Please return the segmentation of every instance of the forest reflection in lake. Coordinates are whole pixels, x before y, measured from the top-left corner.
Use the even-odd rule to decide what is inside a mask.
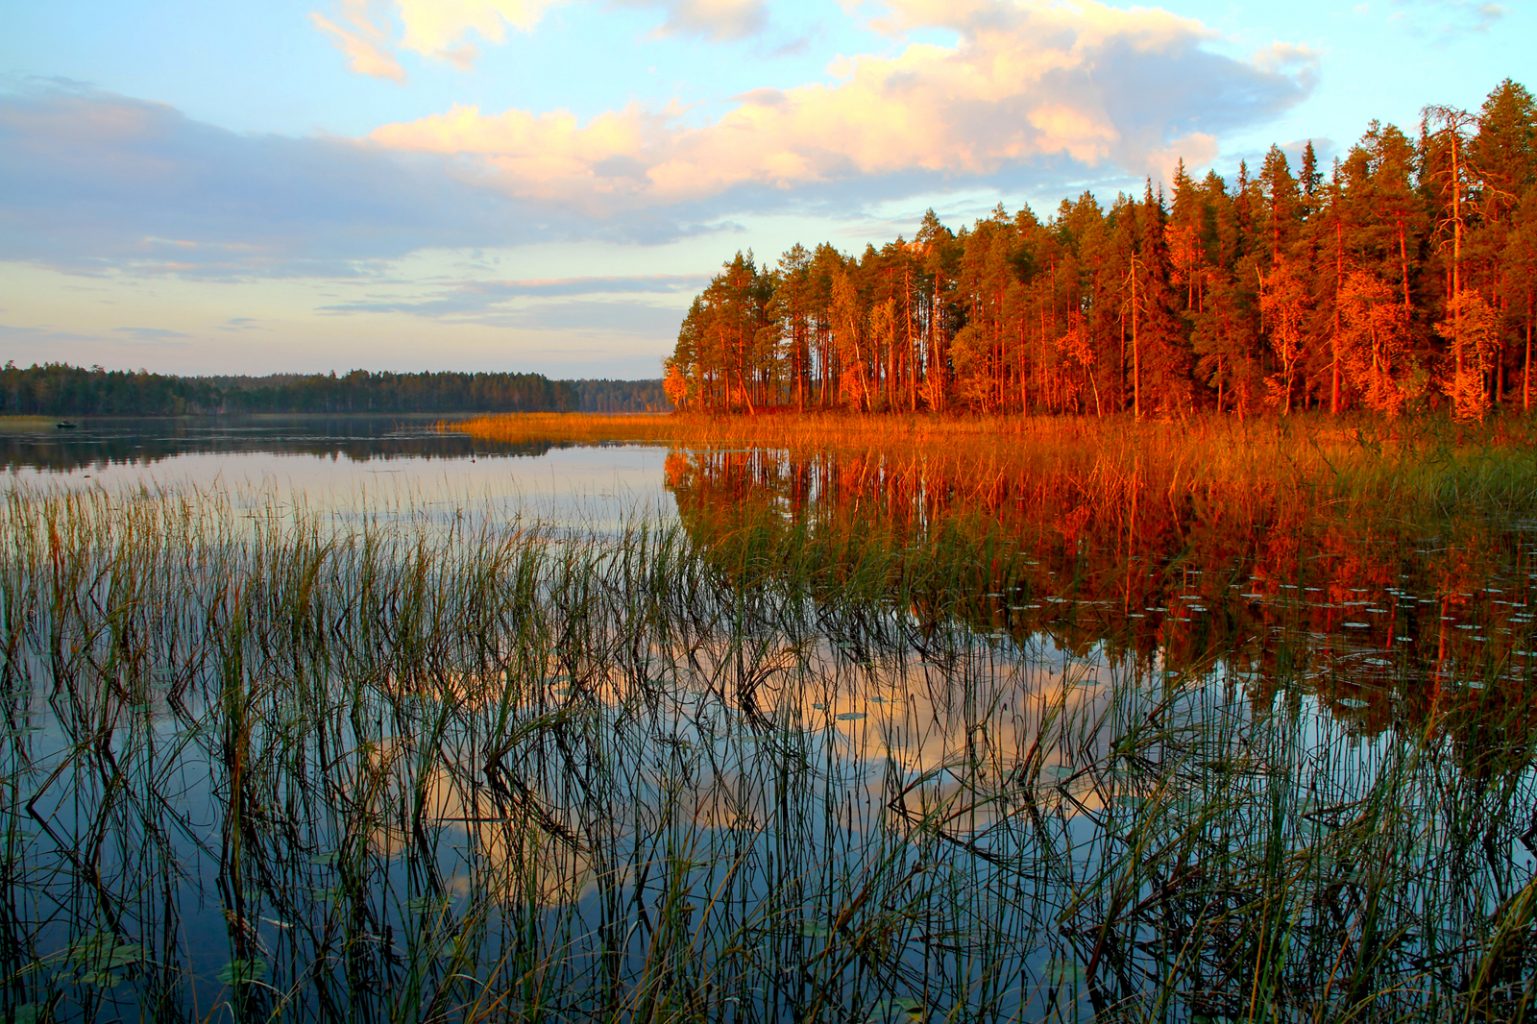
[[[949,567],[911,610],[918,618],[955,614],[981,635],[1006,635],[1022,642],[1038,636],[1080,654],[1100,646],[1175,675],[1221,673],[1265,703],[1280,690],[1301,688],[1363,733],[1376,733],[1395,723],[1418,733],[1427,716],[1474,691],[1478,702],[1524,696],[1537,664],[1537,520],[1494,521],[1477,511],[1426,518],[1407,507],[1369,507],[1240,483],[1187,485],[1154,472],[1093,480],[1016,464],[883,452],[788,456],[780,451],[672,452],[665,470],[684,525],[724,565],[744,562],[763,531],[806,533],[826,567],[896,579]]]
[[[283,492],[264,511],[222,489],[13,488],[0,515],[7,892],[0,932],[0,1011],[11,1017],[277,1018],[784,1020],[1096,1019],[1518,1017],[1535,993],[1530,541],[1521,523],[1308,503],[1306,490],[1183,486],[1161,470],[1085,477],[955,457],[626,450],[672,497],[605,526],[495,514],[336,517]]]

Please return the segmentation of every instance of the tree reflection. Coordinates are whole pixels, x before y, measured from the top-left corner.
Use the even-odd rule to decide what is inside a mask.
[[[962,453],[794,453],[759,450],[671,453],[664,471],[686,529],[721,569],[741,579],[766,570],[771,548],[798,545],[801,553],[773,571],[845,597],[851,584],[910,596],[919,622],[950,616],[978,632],[1024,640],[1041,634],[1071,653],[1100,648],[1178,677],[1222,673],[1261,706],[1292,690],[1308,694],[1365,736],[1393,728],[1420,732],[1439,714],[1529,692],[1537,650],[1531,605],[1533,540],[1517,526],[1471,514],[1424,518],[1413,510],[1309,500],[1309,491],[1231,482],[1184,488],[1166,466],[1090,476]]]

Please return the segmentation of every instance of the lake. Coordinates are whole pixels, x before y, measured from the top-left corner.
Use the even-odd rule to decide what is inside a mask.
[[[0,608],[6,718],[0,765],[6,803],[0,1012],[9,1019],[851,1020],[1520,1018],[1537,978],[1537,775],[1532,771],[1537,535],[1529,518],[1442,507],[1433,515],[1297,499],[1297,491],[1220,482],[1194,489],[1150,466],[1122,476],[939,451],[811,454],[745,447],[497,445],[437,431],[425,420],[110,423],[0,435],[8,468]]]
[[[301,498],[309,508],[336,514],[364,513],[406,501],[418,512],[471,509],[490,516],[538,515],[559,521],[591,525],[642,510],[661,512],[665,505],[660,451],[631,446],[566,447],[475,442],[461,434],[438,432],[431,417],[254,417],[230,422],[211,420],[87,420],[74,427],[0,433],[0,451],[11,487],[118,491],[149,487],[229,492],[258,505]]]

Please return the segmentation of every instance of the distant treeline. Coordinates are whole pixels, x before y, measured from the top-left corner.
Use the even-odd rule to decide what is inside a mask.
[[[1197,180],[1180,165],[1168,196],[1148,185],[1141,198],[1121,194],[1107,209],[1090,193],[1065,201],[1044,221],[1027,208],[1010,215],[1000,203],[993,215],[954,232],[929,211],[914,235],[851,257],[829,245],[792,247],[772,268],[738,252],[694,302],[666,367],[668,393],[681,408],[754,411],[774,407],[1046,413],[1165,413],[1373,409],[1388,414],[1436,405],[1473,419],[1500,402],[1531,408],[1533,335],[1537,320],[1537,105],[1527,88],[1506,79],[1476,112],[1428,107],[1415,135],[1374,121],[1360,141],[1326,169],[1308,144],[1295,164],[1273,146],[1256,174],[1241,164],[1234,182],[1212,172]]]
[[[582,379],[568,382],[576,391],[578,398],[577,410],[583,412],[618,413],[667,411],[673,408],[665,393],[662,379],[646,380]]]
[[[347,374],[195,377],[77,367],[56,363],[20,368],[10,361],[0,371],[0,413],[58,416],[289,413],[323,414],[577,411],[581,410],[634,411],[666,407],[660,381],[554,381],[535,373],[396,373],[355,370]]]

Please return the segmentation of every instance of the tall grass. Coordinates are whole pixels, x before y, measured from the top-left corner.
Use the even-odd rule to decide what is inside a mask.
[[[1519,704],[1492,693],[1429,718],[1420,732],[1364,735],[1325,714],[1282,664],[1261,683],[1220,654],[1171,673],[1165,660],[975,629],[961,613],[975,556],[852,531],[840,540],[750,517],[709,538],[668,522],[632,521],[615,536],[458,516],[431,527],[402,515],[348,525],[292,507],[240,507],[221,494],[9,493],[0,514],[0,674],[5,700],[0,1014],[10,1019],[790,1020],[1520,1019],[1534,998],[1532,741]],[[1455,748],[1475,727],[1452,717],[1467,714],[1490,739],[1474,757]]]

